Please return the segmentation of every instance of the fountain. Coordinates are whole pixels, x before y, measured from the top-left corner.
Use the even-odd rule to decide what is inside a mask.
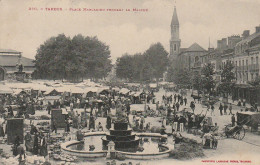
[[[133,149],[138,147],[140,139],[134,134],[132,134],[132,129],[130,128],[128,128],[128,122],[127,122],[124,120],[116,120],[114,124],[114,129],[110,129],[108,134],[106,134],[106,136],[102,138],[102,143],[105,149],[107,148],[107,144],[111,141],[113,141],[115,144],[115,149],[124,151],[126,149]]]
[[[75,140],[64,142],[66,143],[61,144],[61,148],[63,152],[75,156],[89,158],[115,158],[117,154],[121,154],[128,159],[140,159],[145,160],[167,158],[170,152],[174,146],[167,144],[162,144],[161,141],[162,138],[167,139],[167,135],[161,135],[157,133],[132,133],[132,129],[128,127],[128,123],[126,118],[120,118],[120,117],[115,120],[113,128],[112,128],[107,132],[89,132],[84,135],[84,141],[79,141]],[[95,150],[90,150],[90,146],[95,146]]]

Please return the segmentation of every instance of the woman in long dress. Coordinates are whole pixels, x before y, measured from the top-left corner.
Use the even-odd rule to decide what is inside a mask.
[[[40,144],[40,155],[45,157],[46,156],[48,155],[47,147],[47,143],[44,135],[41,139]]]

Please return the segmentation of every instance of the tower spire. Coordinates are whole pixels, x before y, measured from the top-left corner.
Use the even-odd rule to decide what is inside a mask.
[[[173,13],[171,25],[179,25],[179,23],[178,19],[176,6],[174,6],[174,12]]]
[[[172,15],[171,26],[171,31],[170,48],[170,58],[171,56],[174,60],[180,52],[180,49],[181,41],[179,37],[179,22],[177,14],[176,6],[174,6],[173,17]]]

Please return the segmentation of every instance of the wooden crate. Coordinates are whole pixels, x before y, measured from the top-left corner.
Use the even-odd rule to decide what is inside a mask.
[[[13,144],[17,135],[20,137],[20,144],[24,143],[23,142],[24,136],[24,129],[23,131],[24,122],[23,118],[9,118],[11,119],[7,119],[7,124],[6,128],[7,132],[7,143],[9,144]]]
[[[66,115],[62,114],[62,110],[60,109],[52,109],[51,112],[51,123],[52,121],[51,125],[53,126],[53,122],[56,121],[56,128],[65,128],[66,126],[65,120],[65,116]]]

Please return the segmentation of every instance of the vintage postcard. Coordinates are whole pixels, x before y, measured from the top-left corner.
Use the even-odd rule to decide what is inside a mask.
[[[131,165],[260,165],[260,9],[260,0],[0,0],[0,165],[35,165],[70,165],[83,164]]]

